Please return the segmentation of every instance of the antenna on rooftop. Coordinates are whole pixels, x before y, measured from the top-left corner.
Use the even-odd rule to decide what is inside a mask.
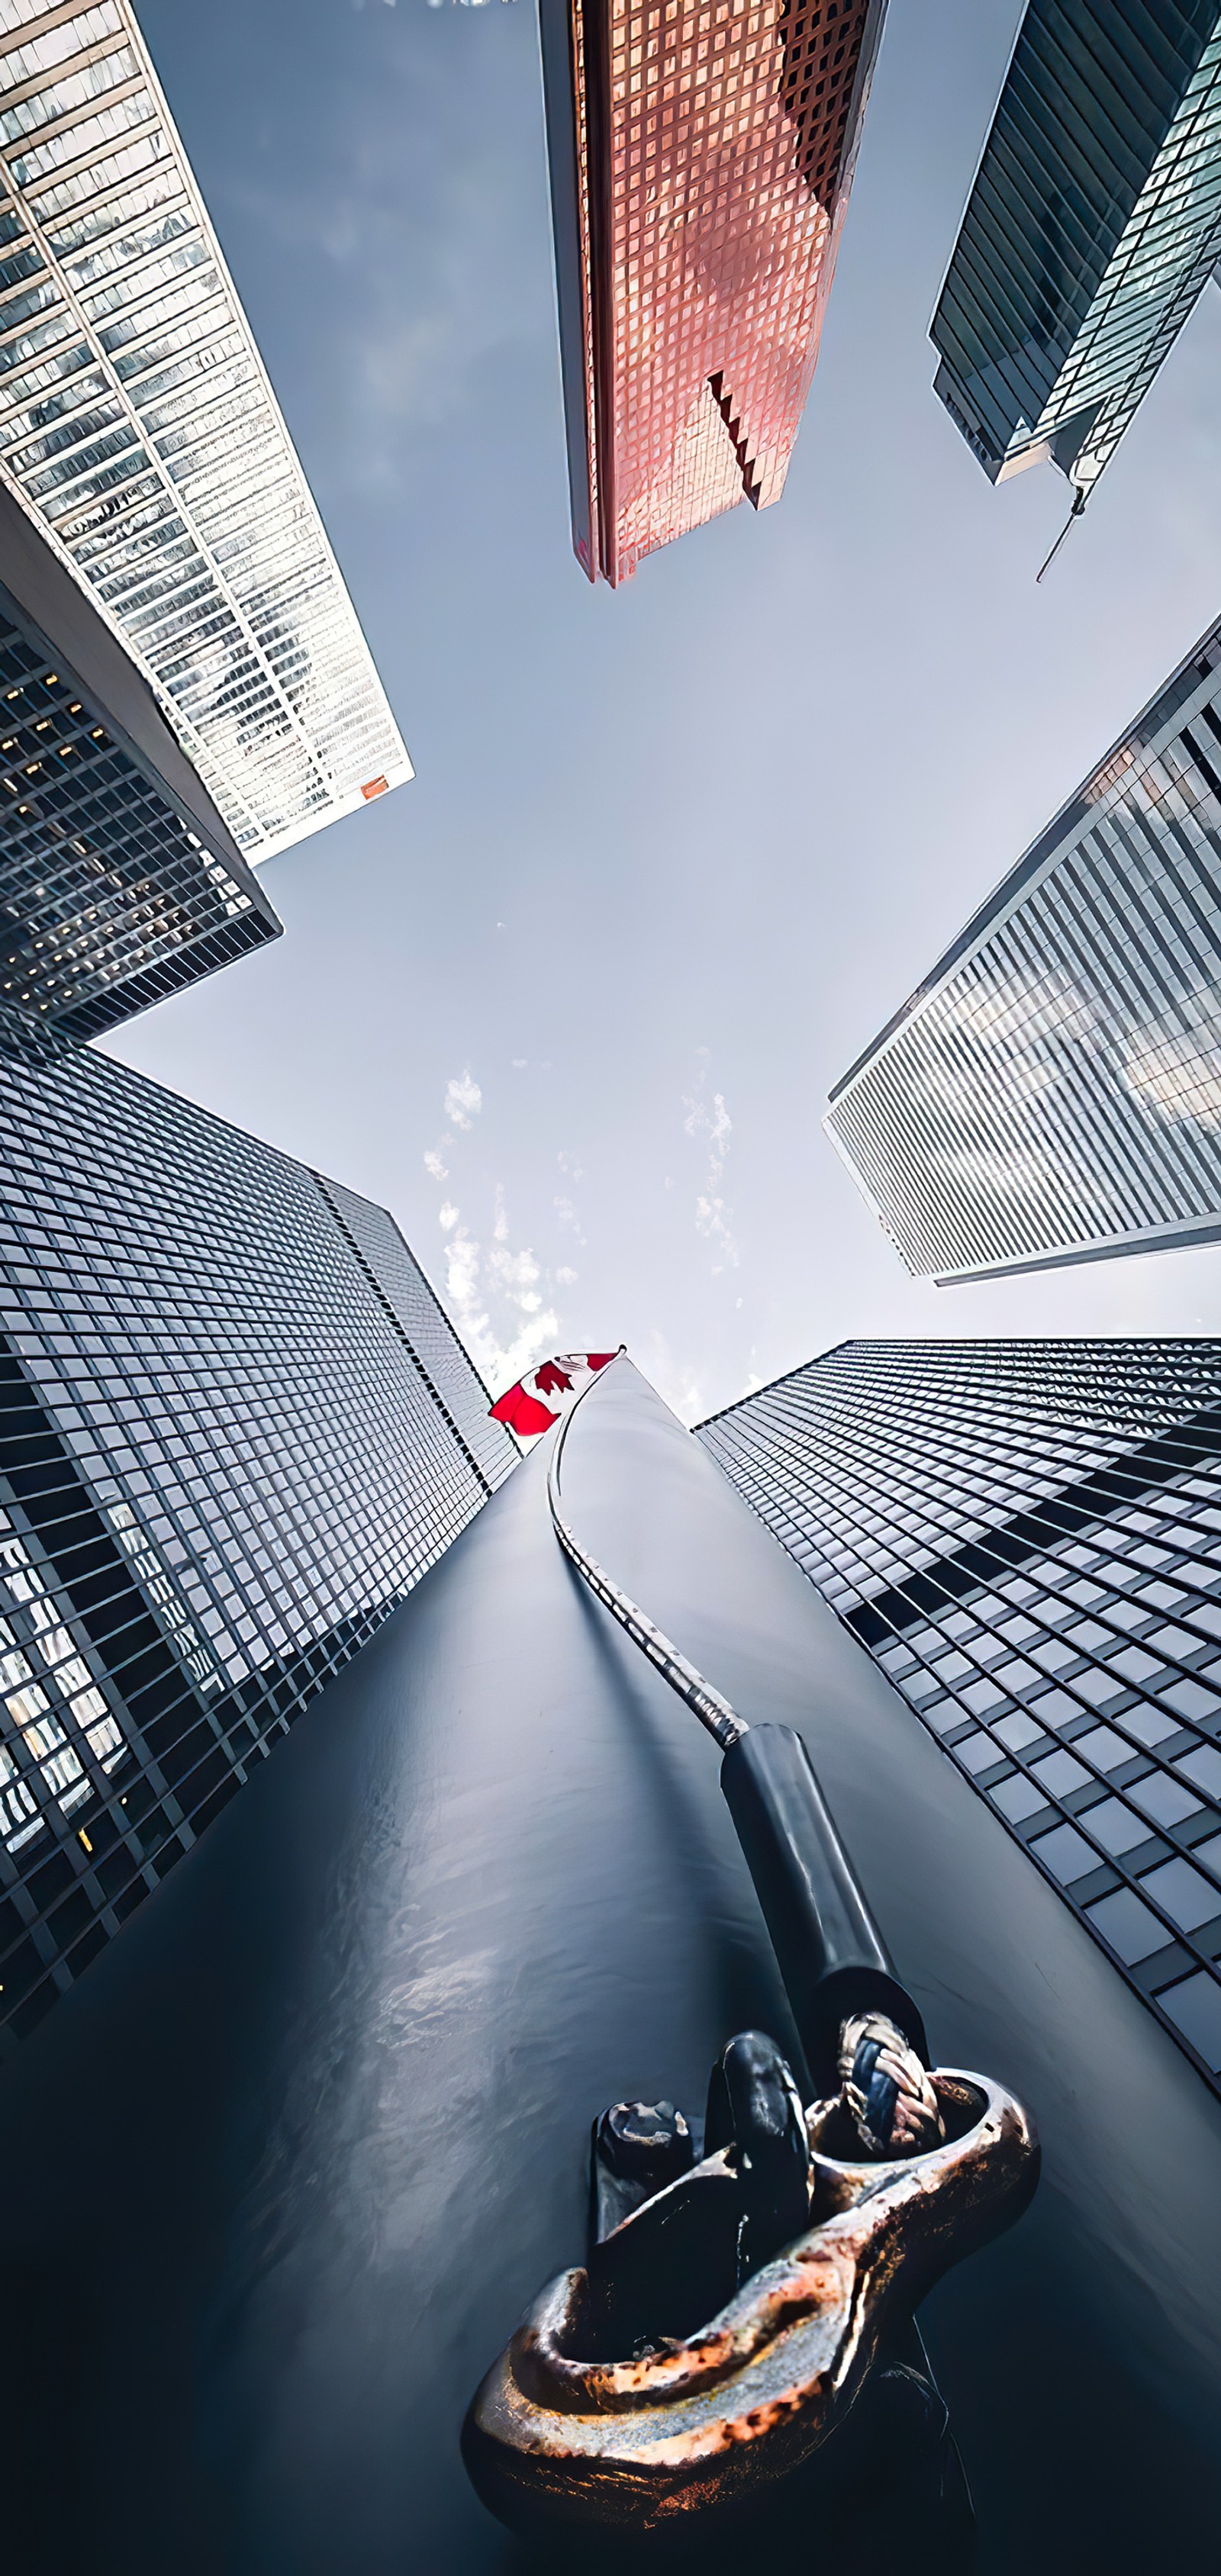
[[[1078,491],[1075,496],[1071,511],[1064,527],[1055,541],[1036,577],[1036,586],[1040,583],[1060,549],[1075,520],[1081,516],[1084,510],[1086,497],[1084,492]]]

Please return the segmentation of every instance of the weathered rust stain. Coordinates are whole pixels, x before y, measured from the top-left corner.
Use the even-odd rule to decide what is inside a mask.
[[[698,2514],[788,2472],[818,2449],[846,2413],[888,2327],[913,2309],[944,2271],[1016,2217],[1033,2184],[1038,2147],[1021,2105],[988,2079],[945,2070],[933,2078],[952,2136],[925,2155],[887,2165],[842,2164],[820,2153],[823,2105],[808,2112],[815,2223],[691,2337],[615,2363],[583,2355],[586,2275],[574,2270],[548,2285],[475,2396],[463,2445],[475,2483],[502,2520],[536,2529],[550,2514],[644,2534],[679,2513]]]

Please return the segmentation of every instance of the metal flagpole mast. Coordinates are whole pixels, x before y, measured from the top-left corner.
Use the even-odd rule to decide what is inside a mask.
[[[811,2075],[821,2092],[830,2092],[846,2079],[850,2101],[859,2100],[858,2127],[870,2153],[908,2152],[941,2136],[941,2123],[928,2075],[928,2049],[920,2010],[899,1981],[819,1786],[805,1743],[794,1729],[768,1721],[751,1727],[581,1544],[564,1515],[559,1494],[564,1451],[572,1421],[595,1382],[591,1380],[563,1420],[548,1465],[547,1492],[552,1523],[561,1548],[585,1584],[717,1742],[723,1752],[721,1783],[773,1943]],[[872,2080],[880,2050],[888,2068],[880,2084]],[[846,2035],[852,2036],[849,2064],[843,2064]]]

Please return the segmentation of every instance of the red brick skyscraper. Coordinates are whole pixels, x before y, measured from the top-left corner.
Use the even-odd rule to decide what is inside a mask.
[[[813,369],[886,0],[540,0],[575,552],[591,579],[625,580],[643,556],[746,498],[758,509],[779,497]]]

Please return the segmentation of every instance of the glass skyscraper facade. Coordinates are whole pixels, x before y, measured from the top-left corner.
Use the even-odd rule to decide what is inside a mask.
[[[269,855],[410,776],[410,764],[128,0],[4,0],[0,12],[0,468],[150,683],[240,849],[252,860]]]
[[[347,1190],[86,1047],[45,1063],[0,1060],[0,1154],[6,1173],[0,1248],[0,2046],[31,2027],[240,1786],[309,1699],[348,1660],[512,1470],[517,1449],[487,1414],[487,1395],[389,1215]]]
[[[826,1126],[911,1271],[945,1281],[1215,1241],[1221,1228],[1221,624],[1211,630],[1019,862],[833,1092]]]
[[[62,1045],[99,1033],[279,934],[280,922],[129,657],[9,493],[0,485],[0,1049]]]
[[[541,18],[574,547],[590,580],[624,581],[644,556],[745,499],[758,509],[779,498],[811,380],[884,12],[881,0],[601,0],[542,0]]]
[[[702,1424],[699,1437],[953,1760],[1212,2083],[1221,2091],[1221,1341],[847,1343]]]
[[[940,362],[935,387],[987,473],[996,481],[1044,458],[1060,466],[1083,501],[1098,479],[1214,269],[1221,246],[1221,8],[1216,0],[1030,0],[931,329]]]

